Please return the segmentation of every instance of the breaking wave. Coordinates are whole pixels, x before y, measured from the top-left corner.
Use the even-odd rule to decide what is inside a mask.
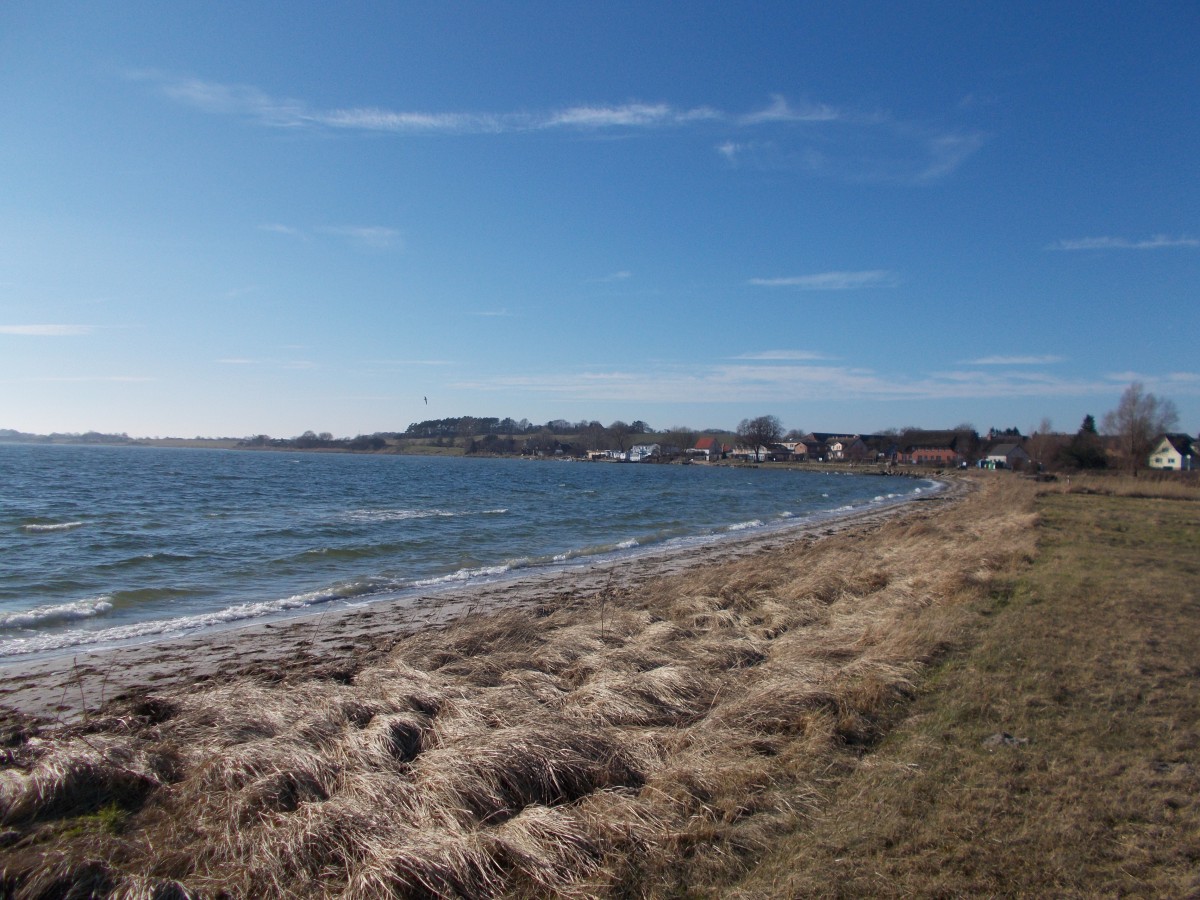
[[[211,612],[158,620],[151,620],[96,630],[79,629],[0,641],[0,656],[13,656],[62,650],[81,645],[121,643],[166,636],[176,636],[201,629],[233,624],[363,595],[374,590],[376,585],[364,583],[351,583],[328,589],[298,594],[276,600],[236,604]],[[102,614],[112,608],[112,604],[102,598],[96,601],[89,601],[13,614],[0,618],[0,622],[7,627],[32,627],[54,621],[48,618],[31,619],[28,625],[22,623],[22,617],[45,616],[57,610],[75,609],[74,615],[60,611],[58,620],[83,619]],[[85,603],[94,603],[93,612],[88,613]]]
[[[113,604],[110,597],[104,596],[69,603],[43,606],[31,610],[0,615],[0,629],[26,629],[53,624],[57,624],[100,616],[112,610]]]

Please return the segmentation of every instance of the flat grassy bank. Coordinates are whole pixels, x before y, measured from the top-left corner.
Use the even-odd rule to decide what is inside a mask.
[[[374,647],[289,662],[281,671],[237,674],[121,701],[67,728],[8,721],[0,770],[0,896],[259,897],[646,897],[1130,893],[1180,895],[1196,890],[1196,668],[1198,503],[1059,492],[1013,477],[984,475],[956,494],[913,504],[886,521],[771,545],[753,556],[591,593],[559,592],[520,608],[406,636],[380,625]]]
[[[778,844],[731,896],[955,896],[974,895],[1187,897],[1200,895],[1200,508],[1195,489],[1141,479],[1078,479],[1053,485],[1036,499],[1038,548],[1035,565],[1006,583],[994,583],[970,648],[947,659],[925,685],[907,717],[831,795],[816,816]]]

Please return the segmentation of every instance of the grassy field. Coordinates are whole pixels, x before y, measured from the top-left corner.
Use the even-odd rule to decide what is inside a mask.
[[[1200,892],[1200,503],[1131,495],[1153,493],[1145,479],[1112,479],[1085,488],[1058,486],[1038,498],[1038,555],[1033,567],[1007,584],[994,584],[969,649],[948,659],[925,685],[904,722],[831,794],[818,815],[775,847],[733,896],[918,896],[985,895],[1186,897]],[[1159,492],[1168,498],[1181,495],[1169,482]]]
[[[556,594],[533,609],[471,619],[399,640],[385,633],[369,662],[315,660],[276,679],[232,678],[124,702],[69,730],[39,729],[9,722],[0,774],[0,896],[705,897],[1196,894],[1200,834],[1197,802],[1200,503],[1102,493],[984,474],[961,498],[920,502],[890,521],[767,549],[752,557],[593,595]]]

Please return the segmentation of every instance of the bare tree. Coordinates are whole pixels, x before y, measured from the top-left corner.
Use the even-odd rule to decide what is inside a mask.
[[[632,435],[633,431],[630,425],[621,420],[615,420],[608,428],[608,437],[614,449],[623,453],[627,451],[631,444]]]
[[[1050,451],[1055,442],[1052,423],[1049,418],[1043,417],[1038,425],[1033,431],[1027,442],[1028,450],[1031,458],[1039,469],[1043,468],[1045,460],[1050,458]]]
[[[1171,430],[1178,423],[1178,413],[1174,403],[1168,399],[1159,399],[1154,394],[1146,392],[1142,383],[1133,381],[1122,395],[1116,409],[1107,413],[1103,421],[1103,431],[1118,438],[1120,451],[1126,464],[1135,474],[1146,462],[1155,441],[1160,435]]]
[[[685,451],[693,447],[697,438],[696,432],[687,426],[677,425],[670,428],[662,434],[663,442],[668,445],[676,447],[681,450]]]
[[[736,432],[739,439],[753,448],[756,462],[760,460],[760,448],[765,448],[780,441],[784,432],[781,422],[776,416],[767,415],[751,419],[745,419],[740,422]]]

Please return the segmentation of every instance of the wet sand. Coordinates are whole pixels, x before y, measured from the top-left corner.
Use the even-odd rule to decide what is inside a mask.
[[[639,557],[532,573],[498,582],[459,586],[353,608],[336,610],[116,649],[85,652],[54,658],[0,663],[0,720],[14,712],[42,720],[72,722],[97,711],[106,702],[217,679],[248,677],[277,679],[306,676],[349,679],[357,668],[388,652],[404,635],[422,629],[443,627],[460,618],[516,606],[556,608],[595,597],[608,587],[627,589],[649,579],[670,577],[700,566],[710,566],[853,529],[873,529],[882,521],[928,504],[950,502],[958,496],[964,484],[951,479],[944,490],[912,501],[805,524],[783,532],[755,533],[705,546],[651,552]]]

